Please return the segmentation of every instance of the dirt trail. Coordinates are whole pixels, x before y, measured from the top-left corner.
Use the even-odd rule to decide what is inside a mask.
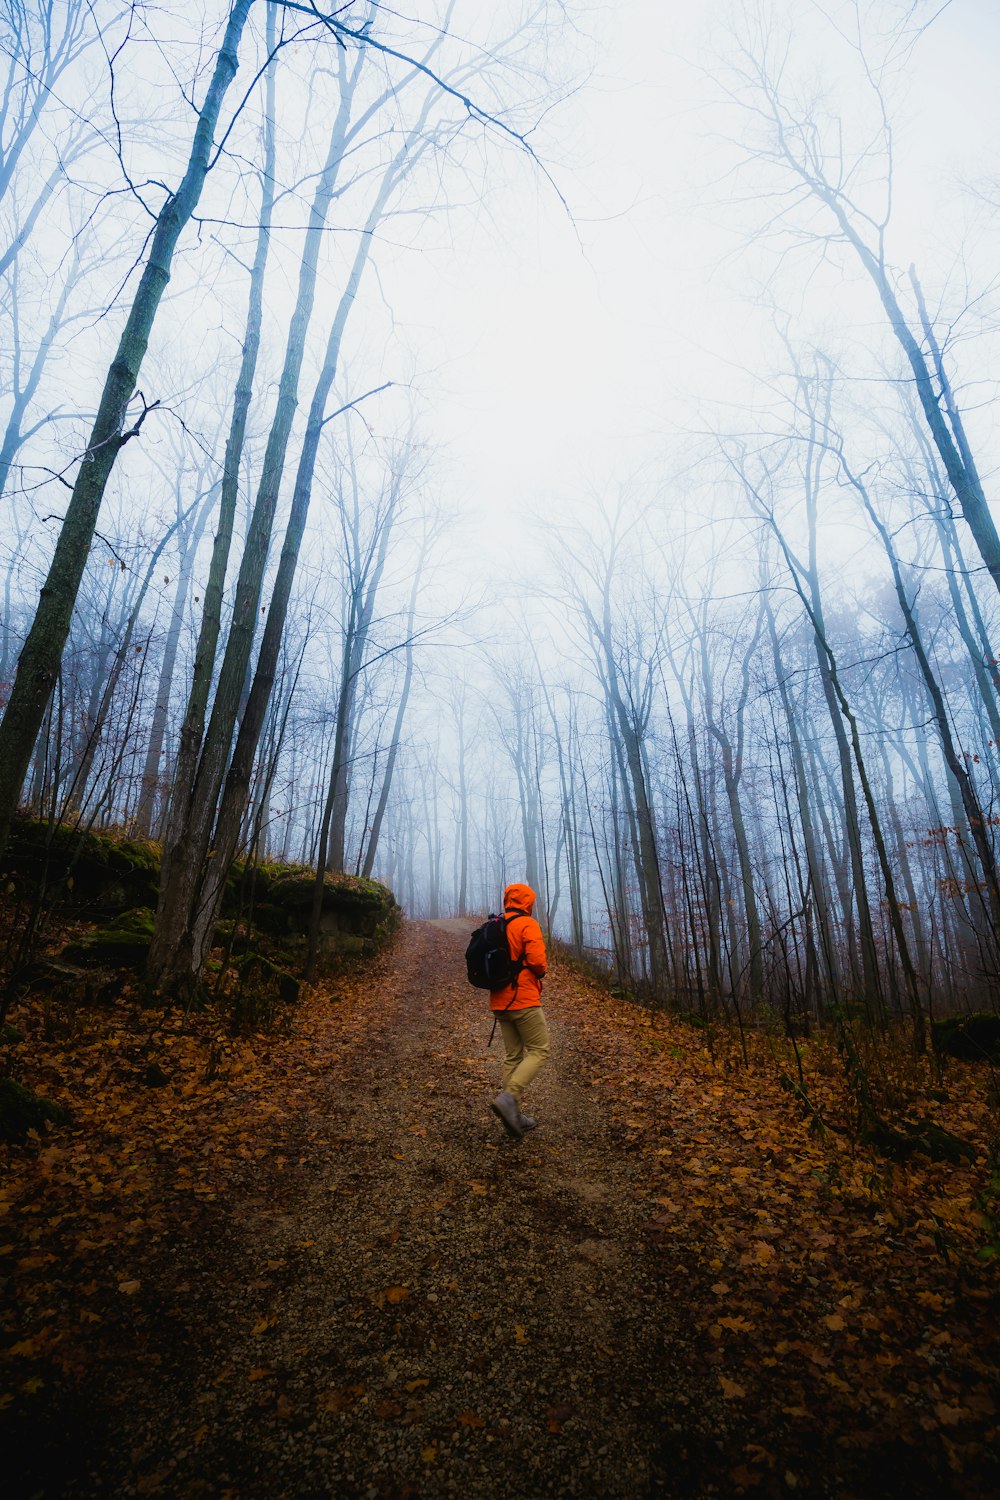
[[[562,1003],[558,976],[546,989],[554,1058],[530,1093],[540,1129],[520,1144],[507,1139],[486,1107],[497,1079],[499,1038],[487,1055],[488,1016],[464,980],[462,956],[468,923],[412,923],[353,1011],[331,1010],[330,1063],[301,1101],[301,1143],[282,1160],[245,1170],[160,1268],[158,1296],[137,1307],[113,1389],[93,1388],[91,1406],[54,1446],[62,1458],[34,1485],[38,1494],[270,1497],[465,1495],[473,1500],[529,1500],[535,1496],[632,1497],[714,1493],[707,1476],[721,1424],[717,1402],[690,1351],[679,1289],[665,1284],[665,1260],[644,1243],[649,1211],[636,1192],[629,1157],[610,1137],[574,1043],[570,1002]]]

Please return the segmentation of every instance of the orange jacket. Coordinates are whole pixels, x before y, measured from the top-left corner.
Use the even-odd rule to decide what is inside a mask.
[[[499,991],[490,993],[490,1008],[496,1012],[509,1011],[513,1012],[541,1005],[542,978],[547,968],[546,952],[540,925],[531,914],[536,900],[536,893],[526,884],[516,883],[507,886],[503,894],[504,913],[510,917],[507,928],[507,936],[511,957],[515,962],[523,958],[524,962],[515,985],[510,985]],[[512,912],[527,914],[510,916]]]

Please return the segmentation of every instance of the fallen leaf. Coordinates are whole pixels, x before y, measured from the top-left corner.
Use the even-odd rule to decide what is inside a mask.
[[[329,1391],[320,1397],[318,1404],[320,1411],[337,1412],[345,1410],[352,1406],[364,1393],[365,1387],[360,1384]]]

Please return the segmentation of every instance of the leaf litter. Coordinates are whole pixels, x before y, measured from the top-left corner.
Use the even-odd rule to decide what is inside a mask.
[[[974,1072],[956,1068],[942,1108],[980,1154],[956,1165],[915,1156],[890,1170],[847,1139],[815,1135],[763,1058],[741,1068],[725,1041],[707,1045],[683,1023],[627,1006],[575,965],[556,963],[545,993],[555,1055],[531,1095],[543,1126],[520,1146],[499,1136],[485,1106],[496,1084],[497,1056],[483,1050],[489,1022],[462,979],[458,938],[430,924],[408,924],[394,950],[352,981],[338,977],[335,1008],[320,986],[306,994],[285,1032],[247,1038],[220,1033],[215,1017],[142,1010],[125,987],[114,1005],[53,1020],[29,997],[18,1015],[32,1087],[72,1109],[74,1123],[11,1150],[0,1202],[5,1449],[26,1493],[267,1494],[511,1494],[503,1455],[516,1447],[528,1495],[887,1494],[982,1496],[997,1480],[995,1263],[983,1255],[992,1221],[985,1185],[990,1116]],[[836,1076],[818,1065],[813,1096],[837,1103]],[[153,1090],[140,1077],[153,1059],[169,1080]]]

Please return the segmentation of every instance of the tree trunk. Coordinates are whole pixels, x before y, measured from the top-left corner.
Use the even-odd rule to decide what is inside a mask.
[[[265,78],[260,217],[254,259],[249,282],[246,322],[230,426],[224,455],[218,521],[204,597],[201,625],[196,646],[188,701],[179,736],[172,791],[174,806],[169,808],[164,841],[164,868],[166,880],[174,843],[181,832],[186,801],[197,770],[221,629],[224,593],[239,493],[240,469],[261,339],[265,276],[269,253],[276,172],[275,117],[276,80],[274,63],[276,10],[273,0],[267,0],[266,45],[270,61]]]
[[[123,445],[138,431],[142,417],[127,434],[125,423],[160,301],[169,280],[174,249],[199,200],[210,165],[215,131],[223,101],[238,69],[237,49],[253,0],[235,0],[195,132],[187,169],[176,193],[169,196],[156,221],[149,255],[114,359],[108,371],[86,453],[81,463],[31,630],[20,655],[14,686],[0,726],[0,851],[5,846],[35,742],[56,677],[108,480]]]
[[[299,270],[298,292],[289,328],[276,405],[263,460],[259,484],[236,587],[234,610],[210,719],[193,782],[177,786],[176,805],[171,808],[171,830],[163,870],[155,928],[148,959],[147,980],[155,986],[174,985],[187,989],[200,971],[202,959],[193,942],[192,926],[198,906],[202,936],[212,924],[197,896],[229,755],[235,722],[249,668],[272,529],[296,405],[306,337],[315,300],[319,251],[343,156],[352,89],[343,88],[341,104],[331,130],[326,160],[316,185]]]
[[[134,819],[135,831],[142,836],[149,837],[153,829],[154,813],[159,791],[161,761],[166,734],[172,685],[185,611],[195,559],[208,519],[207,503],[190,534],[185,538],[178,559],[178,572],[172,607],[164,644],[146,753],[141,780],[139,800]]]
[[[163,536],[151,556],[143,580],[128,616],[126,626],[109,672],[105,673],[102,666],[97,673],[96,684],[104,687],[89,719],[91,725],[78,766],[74,773],[68,799],[78,792],[82,806],[95,755],[100,743],[117,686],[126,663],[130,658],[132,641],[139,615],[159,560],[168,543],[194,509],[194,504],[180,514]]]
[[[810,801],[809,780],[806,769],[794,709],[790,698],[787,673],[781,655],[776,625],[769,597],[765,591],[763,598],[774,668],[788,734],[800,826],[805,850],[812,904],[815,913],[830,995],[835,999],[840,987],[840,967],[836,947],[836,936],[830,918],[827,876],[816,840]]]
[[[413,674],[413,632],[420,575],[419,569],[415,575],[407,614],[404,678],[400,694],[378,801],[372,821],[362,873],[365,878],[371,878],[394,774]],[[468,837],[464,785],[464,744],[460,722],[460,742],[459,747],[463,808],[461,834],[462,860],[462,876],[459,901],[459,914],[464,914],[468,868]]]
[[[963,807],[986,886],[987,906],[992,932],[1000,935],[1000,886],[994,853],[987,831],[986,817],[971,779],[955,743],[942,691],[930,663],[904,584],[900,563],[888,531],[876,512],[866,488],[841,457],[841,464],[878,534],[890,564],[895,590],[911,647],[917,661],[931,707],[945,760],[959,790]]]

